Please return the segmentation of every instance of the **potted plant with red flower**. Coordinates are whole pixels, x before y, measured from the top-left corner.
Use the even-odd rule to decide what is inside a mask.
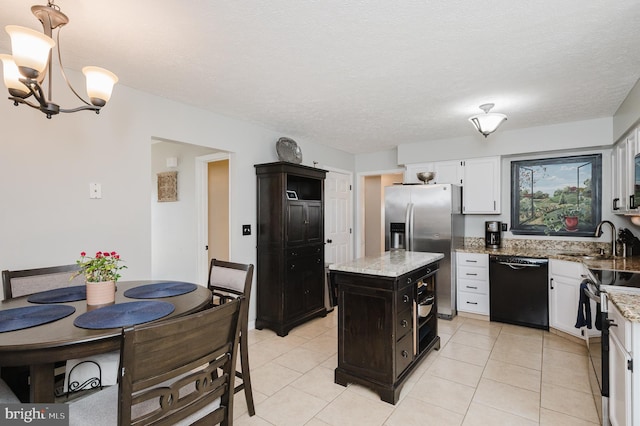
[[[87,288],[87,305],[101,305],[115,302],[115,284],[120,277],[119,271],[127,267],[121,264],[122,260],[117,252],[99,251],[93,257],[87,256],[86,252],[80,252],[81,258],[75,262],[80,268],[77,275],[81,274],[85,276]]]

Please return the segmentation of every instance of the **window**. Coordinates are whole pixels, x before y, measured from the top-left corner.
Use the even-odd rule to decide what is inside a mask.
[[[518,161],[511,162],[511,211],[512,233],[518,235],[546,235],[592,237],[601,218],[601,192],[602,158],[601,154]]]

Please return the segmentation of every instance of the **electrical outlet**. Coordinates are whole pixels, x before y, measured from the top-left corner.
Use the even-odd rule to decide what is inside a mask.
[[[502,223],[501,226],[501,230],[503,231],[507,231],[508,229],[508,224],[506,223]]]
[[[244,236],[251,235],[251,225],[242,225],[242,235]]]
[[[102,198],[101,193],[101,184],[99,183],[91,183],[89,184],[90,188],[90,199],[100,199]]]

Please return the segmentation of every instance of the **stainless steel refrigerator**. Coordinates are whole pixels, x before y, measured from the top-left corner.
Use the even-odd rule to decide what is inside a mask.
[[[413,251],[444,253],[445,258],[441,260],[437,278],[437,296],[438,314],[439,318],[452,319],[456,314],[456,286],[455,249],[462,247],[464,235],[464,222],[461,207],[461,187],[450,184],[398,185],[385,187],[385,250],[403,249]]]

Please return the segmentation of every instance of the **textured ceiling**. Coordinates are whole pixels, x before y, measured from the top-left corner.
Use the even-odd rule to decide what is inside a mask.
[[[503,130],[612,116],[640,75],[640,2],[636,0],[501,0],[395,1],[293,0],[252,1],[232,0],[114,0],[104,1],[60,0],[56,3],[72,21],[61,31],[64,65],[78,70],[84,65],[99,65],[114,71],[125,85],[270,128],[290,138],[317,142],[354,153],[373,152],[405,143],[476,134],[467,117],[479,112],[479,104],[495,102],[494,111],[509,115]],[[4,0],[0,14],[0,26],[11,24],[40,28],[29,8],[36,0]],[[9,51],[8,34],[0,33],[0,50]]]

